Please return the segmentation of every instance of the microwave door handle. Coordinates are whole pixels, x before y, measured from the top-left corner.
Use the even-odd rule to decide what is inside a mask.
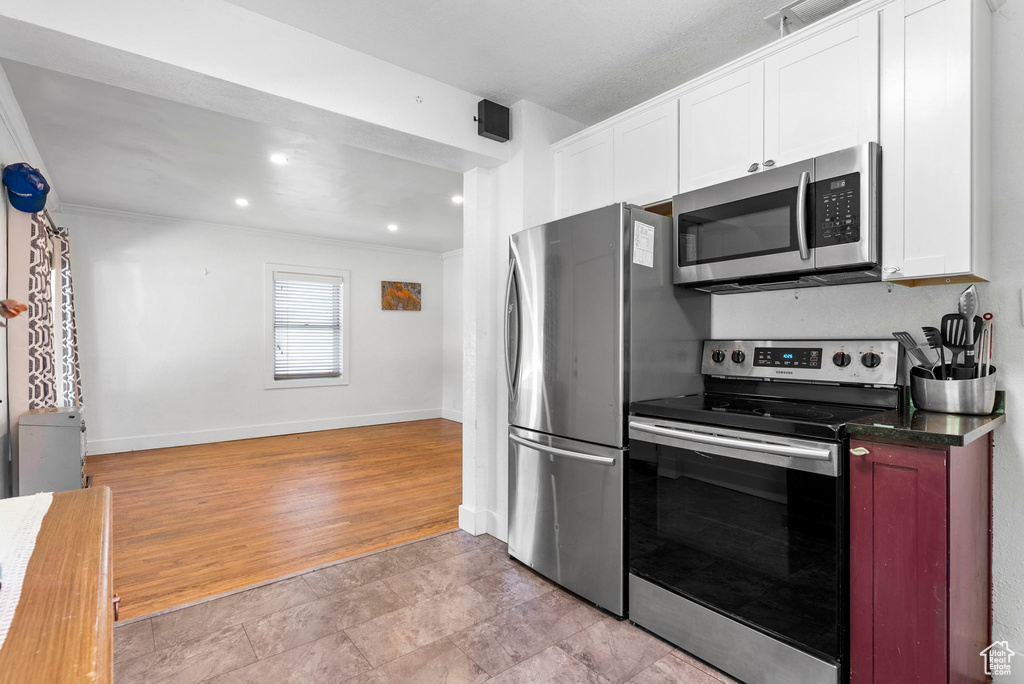
[[[797,206],[796,214],[797,222],[797,238],[799,251],[801,260],[809,260],[811,256],[809,247],[808,226],[807,193],[810,180],[810,173],[805,171],[801,173],[798,189],[796,202]]]

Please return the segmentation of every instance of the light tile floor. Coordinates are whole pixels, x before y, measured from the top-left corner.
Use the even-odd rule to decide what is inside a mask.
[[[344,562],[313,572],[115,628],[115,684],[158,681],[188,684],[207,681],[222,684],[294,682],[300,684],[496,683],[683,684],[720,684],[734,681],[640,629],[607,616],[508,557],[506,546],[492,537],[453,532]]]

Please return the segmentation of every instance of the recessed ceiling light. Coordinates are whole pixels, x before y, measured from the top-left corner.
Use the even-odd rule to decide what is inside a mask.
[[[280,165],[284,165],[288,163],[288,158],[284,154],[277,153],[270,155],[270,161],[275,164]]]
[[[242,198],[237,198],[235,201],[236,205],[240,207],[245,207],[249,206],[250,203],[248,199]]]
[[[454,195],[451,199],[453,203],[457,204],[461,204],[465,201],[464,200],[463,196],[459,195]]]
[[[388,224],[387,227],[388,230],[393,232],[398,230],[398,225],[394,224]]]

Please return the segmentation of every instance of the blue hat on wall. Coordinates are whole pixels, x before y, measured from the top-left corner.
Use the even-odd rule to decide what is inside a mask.
[[[16,163],[3,168],[2,179],[3,185],[7,187],[9,200],[12,206],[20,211],[28,213],[36,213],[44,209],[47,195],[50,189],[49,184],[39,171],[26,163]]]

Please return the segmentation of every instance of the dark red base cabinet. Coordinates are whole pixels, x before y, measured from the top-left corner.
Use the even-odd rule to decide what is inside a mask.
[[[990,643],[991,531],[990,523],[991,435],[986,435],[963,447],[945,447],[852,440],[850,462],[850,503],[851,681],[855,684],[952,684],[987,681],[979,652]]]

